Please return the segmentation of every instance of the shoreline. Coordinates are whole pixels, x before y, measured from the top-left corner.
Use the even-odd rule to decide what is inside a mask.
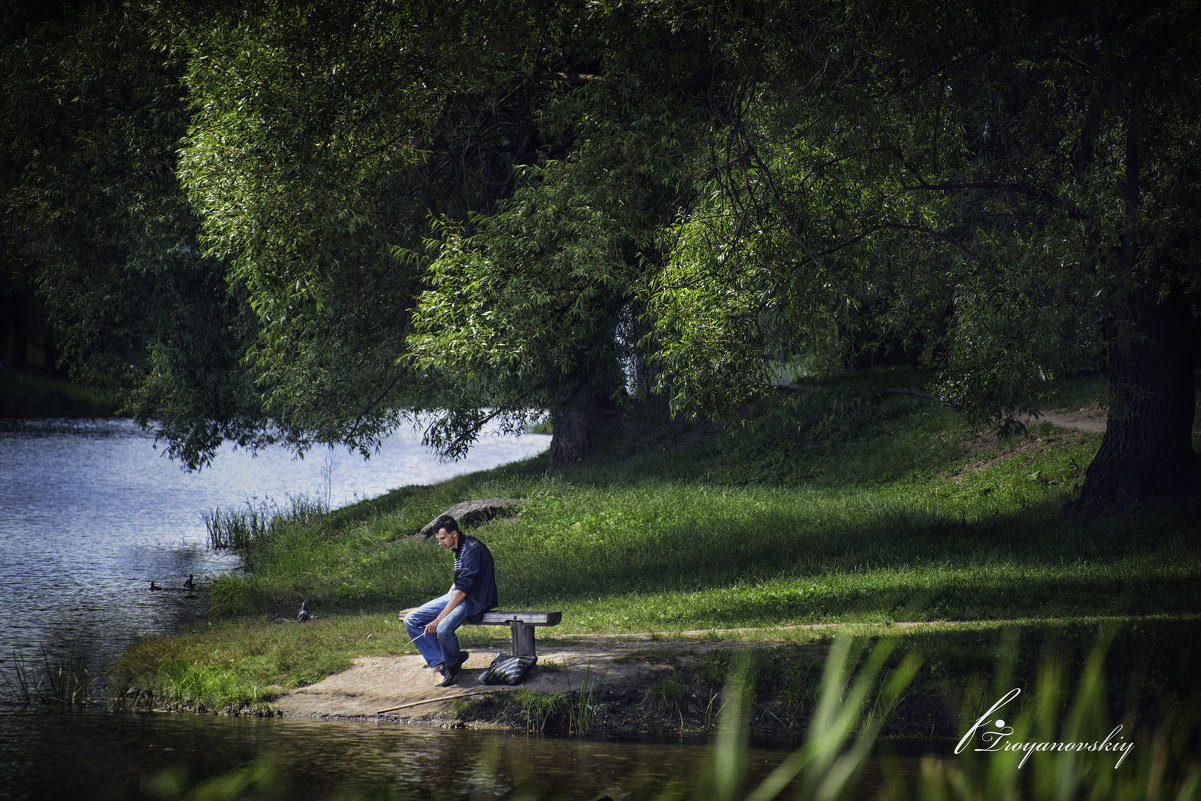
[[[280,717],[354,721],[439,728],[491,729],[528,734],[637,742],[705,741],[716,732],[722,690],[703,678],[705,657],[727,658],[739,651],[770,645],[763,642],[680,640],[630,640],[626,637],[597,637],[586,643],[547,645],[539,655],[539,663],[520,686],[484,685],[477,680],[491,661],[494,652],[473,650],[453,686],[441,688],[416,654],[357,658],[350,669],[283,694],[270,704]],[[803,736],[811,709],[784,686],[760,687],[752,706],[750,733],[754,741],[793,746]],[[953,742],[954,722],[941,703],[916,690],[900,704],[883,732],[885,737]],[[799,649],[816,660],[824,659],[828,644],[775,644],[776,648]],[[591,708],[591,722],[582,733],[575,724],[583,704]]]
[[[357,657],[349,669],[279,695],[269,706],[281,717],[360,721],[445,728],[475,728],[626,741],[678,741],[691,738],[706,739],[715,732],[727,670],[742,655],[753,654],[755,690],[748,728],[754,741],[795,746],[807,728],[826,660],[837,632],[868,643],[896,636],[897,654],[920,653],[936,664],[949,656],[923,647],[922,634],[959,630],[963,633],[1013,631],[1037,624],[1062,626],[1062,634],[1144,625],[1195,623],[1199,615],[1171,616],[1111,616],[1085,620],[906,621],[883,624],[814,624],[759,630],[767,639],[747,639],[750,629],[548,637],[539,646],[539,663],[521,686],[483,685],[477,679],[493,658],[495,641],[468,648],[470,656],[454,685],[443,689],[415,654]],[[959,678],[924,676],[910,685],[896,706],[884,711],[882,738],[952,744],[962,735],[958,700],[973,679],[985,676],[987,665],[979,660]],[[578,725],[584,705],[591,708],[585,726]],[[814,640],[795,639],[813,633]]]

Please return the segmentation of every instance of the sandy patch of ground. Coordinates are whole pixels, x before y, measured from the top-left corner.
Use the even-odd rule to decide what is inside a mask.
[[[439,674],[426,668],[419,654],[380,657],[359,657],[349,669],[314,684],[292,690],[273,703],[282,715],[291,717],[368,719],[439,726],[464,725],[455,714],[455,699],[486,700],[486,695],[513,692],[519,687],[481,684],[479,678],[495,656],[495,650],[473,650],[452,687],[439,687]],[[668,640],[663,634],[639,633],[620,635],[575,634],[568,639],[539,644],[538,664],[520,687],[530,691],[568,693],[580,690],[584,682],[608,695],[622,695],[624,707],[638,706],[646,689],[664,681],[678,665],[694,663],[697,657],[713,649],[738,648],[739,635],[757,633],[759,629],[675,631]],[[841,624],[800,624],[776,628],[776,632],[837,629]],[[902,622],[890,625],[905,628],[924,624]],[[758,646],[770,645],[772,640],[756,640]]]
[[[420,655],[357,658],[350,669],[314,684],[294,690],[276,700],[275,705],[284,716],[324,718],[366,718],[434,724],[454,722],[454,699],[515,691],[515,686],[481,684],[478,680],[495,655],[495,651],[472,652],[453,686],[441,688],[437,672],[424,668]],[[611,686],[641,685],[668,671],[668,667],[629,659],[630,654],[648,648],[648,643],[597,639],[567,648],[539,648],[539,663],[521,686],[530,691],[563,692],[578,690],[585,679]],[[655,642],[654,649],[696,650],[705,646],[694,642],[669,643]]]
[[[578,634],[540,644],[539,664],[520,687],[484,685],[477,681],[496,653],[486,648],[474,650],[453,686],[442,689],[436,672],[425,669],[420,656],[360,657],[349,670],[282,695],[274,704],[283,716],[325,719],[351,719],[441,727],[497,728],[568,734],[575,695],[587,681],[589,706],[595,716],[592,732],[603,737],[674,737],[712,731],[717,690],[702,669],[712,651],[788,644],[790,670],[823,663],[828,644],[794,639],[784,632],[847,630],[846,624],[798,624],[772,630],[780,637],[747,641],[737,635],[761,630],[690,631],[667,634],[594,635]],[[802,730],[809,707],[797,708],[796,690],[778,677],[759,688],[751,719],[758,736],[790,738]],[[939,692],[913,692],[898,708],[889,725],[890,735],[926,738],[955,732],[956,721]],[[558,719],[531,729],[528,708],[503,697],[520,689],[566,696],[569,710],[557,710]],[[902,622],[853,625],[863,635],[932,628],[938,630],[1029,625],[1033,620],[1017,619],[1004,621]],[[1104,620],[1131,622],[1137,617],[1115,616]],[[677,690],[667,698],[668,678]]]

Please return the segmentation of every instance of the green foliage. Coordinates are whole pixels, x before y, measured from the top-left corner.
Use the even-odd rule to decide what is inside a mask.
[[[7,221],[4,271],[38,290],[55,330],[62,358],[76,381],[112,390],[117,403],[170,439],[170,452],[191,464],[203,463],[225,437],[251,444],[263,434],[245,374],[238,368],[239,348],[248,331],[237,312],[237,297],[226,291],[219,263],[201,256],[197,242],[198,220],[185,201],[174,173],[176,147],[188,123],[185,102],[179,87],[180,63],[153,50],[144,16],[111,5],[31,26],[3,47],[4,107],[0,117],[0,206]]]
[[[390,245],[424,217],[423,194],[406,185],[421,180],[422,135],[434,121],[442,87],[421,84],[437,72],[412,61],[412,35],[426,13],[415,4],[408,15],[383,16],[381,8],[367,3],[355,14],[331,14],[320,4],[266,4],[251,16],[232,8],[194,17],[185,12],[164,14],[156,23],[170,33],[167,44],[185,60],[191,122],[180,156],[178,176],[203,221],[202,241],[208,254],[229,264],[225,279],[244,294],[258,331],[245,356],[263,396],[264,409],[303,443],[344,441],[370,452],[380,433],[396,423],[396,405],[410,388],[395,381],[415,275],[390,257]],[[396,73],[380,81],[380,70]]]
[[[755,79],[729,128],[713,130],[708,147],[727,156],[674,226],[665,231],[663,269],[650,281],[648,298],[674,404],[682,410],[731,411],[761,390],[768,359],[802,355],[827,371],[893,349],[942,369],[943,397],[964,408],[995,416],[1033,409],[1064,373],[1095,362],[1105,304],[1122,300],[1110,295],[1099,250],[1107,247],[1088,231],[1116,229],[1101,198],[1124,190],[1114,182],[1116,148],[1098,149],[1092,174],[1071,173],[1061,144],[1098,131],[1072,129],[1084,124],[1074,111],[1051,113],[1049,95],[1092,92],[1091,77],[1057,61],[1055,39],[1092,24],[1067,13],[1051,27],[1036,30],[1038,23],[1006,11],[999,35],[997,21],[953,6],[919,10],[902,19],[844,20],[837,12],[809,30],[806,40],[830,42],[824,49],[788,48],[766,29],[760,58],[776,70],[767,81],[754,59],[739,64]],[[1091,198],[1097,218],[1071,206],[1078,197]],[[1012,105],[996,109],[996,93],[1012,93]],[[865,65],[861,52],[890,53]],[[1024,70],[1039,74],[1045,85],[1019,74]],[[933,35],[929,48],[914,42]]]
[[[1064,379],[1114,357],[1152,334],[1170,344],[1191,337],[1188,293],[1196,293],[1196,171],[1190,158],[1197,108],[1196,53],[1189,3],[1130,8],[1126,3],[985,9],[959,3],[906,8],[810,3],[723,5],[533,2],[498,13],[493,2],[362,2],[350,9],[270,0],[246,9],[173,3],[108,6],[67,23],[25,24],[4,43],[3,209],[19,223],[3,233],[22,288],[36,277],[79,375],[114,382],[128,405],[169,440],[171,452],[196,466],[226,437],[251,446],[280,438],[296,448],[342,441],[369,453],[404,415],[437,409],[426,440],[447,455],[460,455],[490,419],[516,429],[549,411],[558,441],[570,441],[575,413],[658,390],[676,412],[738,418],[745,403],[762,396],[779,363],[800,363],[813,376],[876,363],[917,365],[935,371],[938,397],[983,418],[1012,420],[1042,404]],[[1136,375],[1113,375],[1117,397],[1172,394]]]
[[[565,713],[569,703],[565,695],[557,692],[539,691],[533,691],[521,686],[513,693],[513,699],[522,711],[525,717],[526,731],[532,733],[543,733],[549,721],[553,718]]]
[[[577,88],[551,90],[536,122],[551,154],[516,170],[514,192],[486,214],[473,214],[466,225],[435,219],[425,249],[430,259],[428,283],[415,309],[409,346],[418,366],[433,372],[457,390],[447,415],[430,429],[430,441],[441,451],[455,456],[465,450],[490,416],[501,413],[516,431],[549,410],[552,418],[590,393],[619,394],[625,380],[621,368],[643,361],[634,292],[645,270],[644,255],[653,247],[656,228],[688,176],[680,159],[696,118],[693,104],[672,87],[663,87],[661,70],[677,65],[621,61],[628,54],[604,39],[606,76]],[[589,20],[597,37],[617,36],[602,12]],[[622,34],[638,40],[646,20]],[[482,407],[493,407],[492,415],[482,415]]]

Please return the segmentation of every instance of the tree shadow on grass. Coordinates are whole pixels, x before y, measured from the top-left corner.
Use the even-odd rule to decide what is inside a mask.
[[[956,522],[915,513],[884,513],[855,521],[796,512],[768,517],[709,509],[703,513],[711,531],[699,533],[689,525],[689,510],[681,510],[679,519],[651,526],[645,533],[587,537],[555,543],[503,538],[493,546],[507,593],[541,603],[627,596],[655,605],[664,625],[746,626],[856,619],[890,619],[904,608],[924,619],[1002,619],[1028,617],[1201,612],[1201,555],[1173,516],[1091,525],[1073,521],[1045,521],[1033,526],[1022,516],[1009,516],[978,523]]]

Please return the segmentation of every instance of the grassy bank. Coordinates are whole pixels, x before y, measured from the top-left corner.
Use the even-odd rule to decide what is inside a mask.
[[[502,605],[563,609],[556,635],[652,632],[664,637],[709,630],[714,638],[809,640],[831,637],[829,630],[788,629],[799,624],[839,624],[874,636],[902,622],[924,622],[925,650],[956,652],[957,621],[999,637],[1002,630],[1135,621],[1148,642],[1179,641],[1174,628],[1201,613],[1200,509],[1152,510],[1110,521],[1060,519],[1059,508],[1075,491],[1101,437],[1038,422],[1023,436],[998,441],[919,393],[920,375],[890,372],[846,377],[803,388],[783,389],[732,436],[699,426],[684,433],[651,423],[609,442],[600,459],[548,474],[539,459],[424,487],[407,487],[305,522],[280,520],[258,532],[245,550],[246,572],[220,578],[208,589],[214,622],[177,635],[138,643],[121,661],[123,681],[141,686],[180,687],[173,675],[185,673],[195,702],[210,706],[258,704],[278,688],[297,686],[346,667],[354,656],[409,652],[395,613],[445,590],[450,562],[436,545],[409,536],[452,504],[472,498],[521,497],[528,501],[517,516],[475,530],[495,554]],[[269,625],[270,615],[292,616],[305,598],[323,617],[321,627]],[[465,643],[502,644],[501,634],[466,629]],[[1178,653],[1154,669],[1183,675]],[[184,704],[189,693],[171,689]]]
[[[116,408],[111,398],[103,394],[71,383],[65,379],[47,372],[21,371],[6,368],[0,371],[0,418],[79,417],[111,416]]]

